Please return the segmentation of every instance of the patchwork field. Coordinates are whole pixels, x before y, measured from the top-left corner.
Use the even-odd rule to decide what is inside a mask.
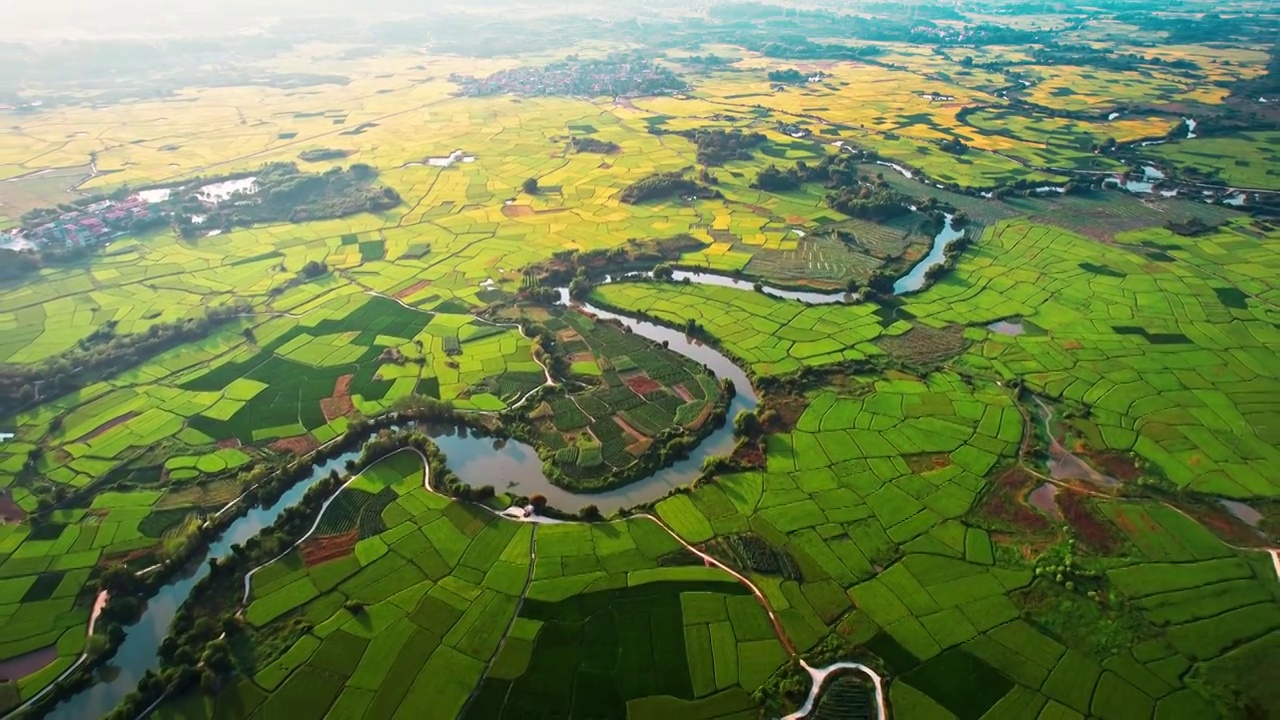
[[[705,11],[659,1],[651,10],[512,8],[382,23],[256,31],[223,49],[216,38],[178,59],[167,41],[133,54],[173,69],[103,60],[107,45],[52,44],[38,79],[14,81],[0,114],[0,508],[0,709],[39,716],[201,718],[779,718],[813,700],[813,718],[879,717],[933,720],[1251,720],[1280,712],[1271,672],[1280,649],[1280,591],[1274,559],[1280,504],[1280,297],[1274,13],[1253,4],[1105,14],[995,6],[833,9],[721,3]],[[481,470],[461,484],[424,430],[438,420],[521,474]],[[203,573],[166,632],[133,625],[150,597],[194,566]],[[122,673],[95,671],[126,634],[157,631],[156,651]],[[858,662],[810,693],[810,667]],[[889,289],[920,262],[925,287],[902,297]],[[774,297],[767,287],[824,293],[822,305]],[[571,518],[534,489],[545,492],[583,495]],[[13,44],[13,77],[33,73],[27,45]],[[726,361],[751,379],[731,406]],[[629,320],[602,320],[563,299],[571,296]],[[663,474],[720,427],[699,458]],[[947,217],[965,234],[948,245]],[[222,558],[205,552],[226,531]]]

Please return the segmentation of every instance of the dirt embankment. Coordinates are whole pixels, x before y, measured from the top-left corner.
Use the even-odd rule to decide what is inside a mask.
[[[138,416],[138,412],[128,412],[101,424],[79,438],[75,441],[80,443],[87,442],[96,438],[104,434],[113,428],[125,423]]]

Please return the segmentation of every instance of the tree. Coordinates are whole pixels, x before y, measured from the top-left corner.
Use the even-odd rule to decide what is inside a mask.
[[[133,595],[139,590],[141,583],[133,572],[123,565],[116,564],[109,567],[104,571],[99,579],[99,588],[106,591],[113,597],[120,598]]]
[[[761,428],[759,419],[755,412],[744,410],[738,413],[734,421],[734,432],[735,436],[743,438],[754,439],[758,438]]]
[[[543,495],[539,494],[534,494],[529,499],[529,504],[534,510],[535,514],[540,514],[546,509],[548,502],[547,498]]]
[[[89,636],[86,641],[85,649],[85,653],[91,657],[96,657],[106,651],[109,646],[109,642],[108,638],[102,635],[95,634]]]
[[[592,289],[591,281],[584,275],[580,274],[571,281],[569,287],[569,293],[571,297],[580,299],[586,296]]]
[[[532,177],[525,180],[522,184],[521,188],[524,193],[530,195],[535,195],[539,193],[540,189],[538,180]]]

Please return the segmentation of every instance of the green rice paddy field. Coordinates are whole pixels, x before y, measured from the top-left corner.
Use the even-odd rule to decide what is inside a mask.
[[[230,670],[165,694],[155,718],[775,718],[800,706],[810,683],[796,662],[861,661],[883,676],[889,717],[904,720],[1243,720],[1280,714],[1273,670],[1280,661],[1280,584],[1271,556],[1280,508],[1279,227],[1255,208],[1097,190],[1064,197],[985,198],[980,192],[1018,182],[1059,184],[1154,161],[1173,179],[1275,191],[1274,130],[1245,130],[1095,154],[1109,137],[1122,144],[1166,136],[1182,115],[1214,119],[1225,110],[1230,83],[1263,75],[1268,56],[1253,45],[1120,46],[1186,62],[1122,70],[1046,63],[1009,44],[952,50],[878,41],[881,61],[784,61],[734,46],[732,63],[691,72],[687,91],[646,97],[462,96],[450,77],[548,61],[550,56],[475,60],[403,51],[325,58],[351,79],[298,94],[267,86],[228,86],[91,108],[70,104],[0,116],[17,131],[0,143],[0,181],[98,159],[85,193],[241,172],[323,147],[370,166],[403,200],[396,208],[330,220],[258,224],[192,239],[167,228],[119,237],[76,263],[48,263],[26,278],[0,280],[0,365],[41,378],[5,401],[0,451],[0,711],[30,700],[86,652],[95,659],[110,631],[88,619],[110,569],[141,570],[191,549],[205,521],[269,475],[374,417],[432,398],[458,411],[458,421],[535,444],[549,475],[598,491],[669,441],[706,429],[726,392],[711,369],[622,327],[546,301],[535,272],[579,256],[664,261],[776,285],[834,291],[904,270],[929,251],[928,218],[914,210],[889,219],[836,212],[819,180],[774,193],[753,186],[766,166],[815,165],[845,145],[863,152],[849,191],[864,200],[892,191],[969,216],[969,245],[919,293],[816,306],[722,285],[652,281],[597,284],[583,299],[608,310],[691,331],[748,372],[761,405],[731,461],[709,463],[699,482],[604,520],[530,524],[495,515],[509,495],[477,505],[431,492],[418,455],[404,450],[374,464],[337,495],[306,540],[244,581],[247,597],[208,599],[235,652]],[[655,173],[685,173],[720,195],[622,202],[624,190]],[[137,353],[129,343],[233,304],[243,309],[185,343]],[[689,130],[741,130],[765,139],[705,168]],[[870,710],[868,689],[848,679],[821,700],[816,717]],[[66,199],[66,187],[0,187],[0,228],[13,225],[8,206]],[[778,89],[768,73],[795,67],[824,78]],[[640,240],[681,239],[681,255],[648,257]],[[97,352],[119,360],[108,372],[82,372]],[[618,146],[606,153],[573,150],[572,137]],[[1262,517],[1229,514],[1223,499],[1243,503]],[[914,169],[915,180],[873,162],[878,158]],[[1203,223],[1192,236],[1171,231],[1193,217]],[[473,161],[432,165],[459,148]],[[117,142],[113,127],[130,127],[137,141]],[[681,52],[658,62],[684,71]],[[61,394],[40,386],[73,377]]]

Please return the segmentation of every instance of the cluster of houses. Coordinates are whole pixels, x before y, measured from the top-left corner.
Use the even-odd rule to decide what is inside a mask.
[[[121,201],[104,200],[67,212],[40,224],[11,231],[7,237],[0,235],[0,246],[19,247],[37,247],[50,244],[68,246],[80,246],[96,244],[123,234],[140,221],[146,221],[155,217],[159,211],[153,204],[136,195]]]

